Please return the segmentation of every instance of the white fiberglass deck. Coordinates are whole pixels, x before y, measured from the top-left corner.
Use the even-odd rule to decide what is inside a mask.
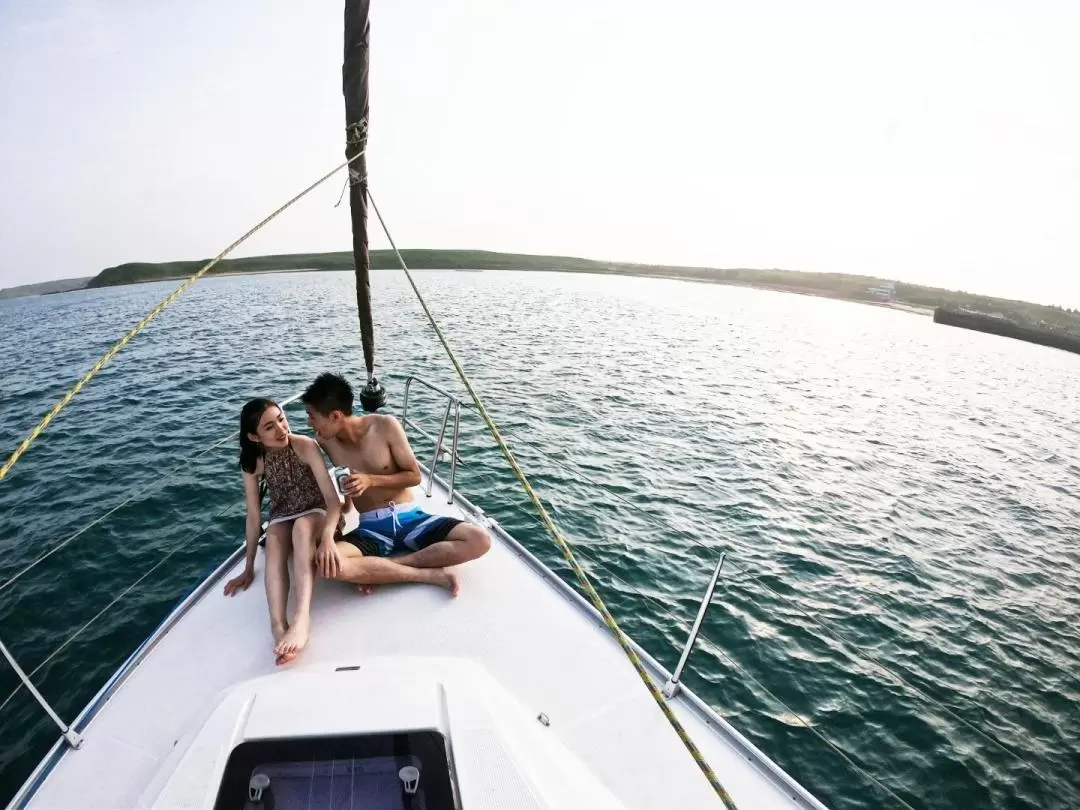
[[[15,805],[37,808],[150,808],[195,734],[222,700],[222,692],[255,677],[281,690],[305,675],[315,685],[342,666],[379,672],[414,657],[419,673],[446,671],[446,683],[470,667],[480,667],[472,685],[490,676],[493,691],[509,696],[499,711],[519,714],[563,746],[624,808],[666,810],[720,807],[720,803],[613,640],[589,608],[496,526],[493,547],[486,557],[458,568],[462,594],[456,599],[431,586],[383,587],[367,598],[342,583],[318,581],[315,589],[312,638],[300,661],[275,669],[261,576],[250,590],[229,600],[222,595],[222,582],[243,564],[237,555],[165,623],[169,630],[147,644],[92,707],[79,726],[86,740],[79,751],[57,748],[37,772]],[[671,701],[675,710],[741,810],[823,806],[686,692]],[[428,511],[480,518],[464,500],[446,505],[446,491],[437,483],[429,499],[417,488],[417,496]],[[380,712],[381,695],[357,690],[347,702],[350,717]],[[541,773],[534,791],[543,807],[598,807],[556,797],[566,789],[545,790]],[[184,807],[213,807],[216,789],[187,798]],[[469,756],[453,732],[449,742],[455,758]],[[541,713],[551,720],[548,727],[536,721]]]

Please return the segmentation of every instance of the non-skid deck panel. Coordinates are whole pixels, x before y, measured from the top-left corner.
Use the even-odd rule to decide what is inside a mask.
[[[361,665],[375,655],[463,657],[477,662],[534,713],[548,715],[551,729],[629,809],[717,808],[718,800],[612,638],[567,597],[524,562],[507,543],[497,542],[486,557],[458,568],[462,594],[455,600],[438,588],[414,585],[383,587],[367,598],[342,583],[318,581],[314,597],[312,638],[304,655],[290,668]],[[157,768],[183,739],[207,717],[222,690],[240,681],[274,672],[272,644],[263,591],[260,555],[256,584],[232,599],[222,596],[220,583],[195,604],[145,658],[87,728],[83,750],[65,754],[31,802],[33,808],[109,808],[137,806]],[[740,807],[766,810],[803,806],[747,759],[745,752],[676,701],[676,711]],[[445,492],[436,487],[432,498],[416,495],[428,511],[461,516],[459,508],[445,504]]]

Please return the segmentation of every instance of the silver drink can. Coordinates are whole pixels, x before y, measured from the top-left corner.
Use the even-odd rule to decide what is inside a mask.
[[[345,497],[344,492],[344,488],[346,480],[351,473],[350,467],[332,467],[329,471],[331,477],[338,495]]]

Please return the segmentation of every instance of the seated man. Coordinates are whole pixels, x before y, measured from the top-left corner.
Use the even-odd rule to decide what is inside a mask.
[[[353,392],[348,382],[339,376],[327,373],[319,376],[302,396],[309,418],[309,424],[316,432],[318,441],[335,466],[346,466],[351,471],[342,488],[348,509],[349,501],[361,513],[358,529],[336,542],[336,549],[344,564],[349,560],[364,556],[393,557],[392,563],[416,569],[439,569],[476,559],[488,551],[491,542],[487,531],[479,526],[449,517],[426,514],[415,501],[411,488],[421,482],[420,470],[401,425],[394,417],[380,414],[353,416]],[[373,580],[362,580],[338,576],[358,584],[378,584]],[[316,556],[321,560],[323,553],[321,549]]]

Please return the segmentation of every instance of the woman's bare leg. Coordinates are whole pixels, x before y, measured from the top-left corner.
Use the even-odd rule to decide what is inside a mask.
[[[311,514],[299,518],[292,522],[292,538],[294,580],[296,595],[294,614],[288,630],[275,649],[276,653],[284,659],[292,660],[299,655],[306,645],[310,630],[310,612],[314,579],[314,538],[317,531],[322,527],[323,515]]]
[[[279,644],[289,629],[287,619],[287,604],[290,585],[288,566],[288,559],[291,549],[290,528],[288,524],[275,524],[267,529],[264,555],[265,563],[265,585],[267,601],[275,647]]]

